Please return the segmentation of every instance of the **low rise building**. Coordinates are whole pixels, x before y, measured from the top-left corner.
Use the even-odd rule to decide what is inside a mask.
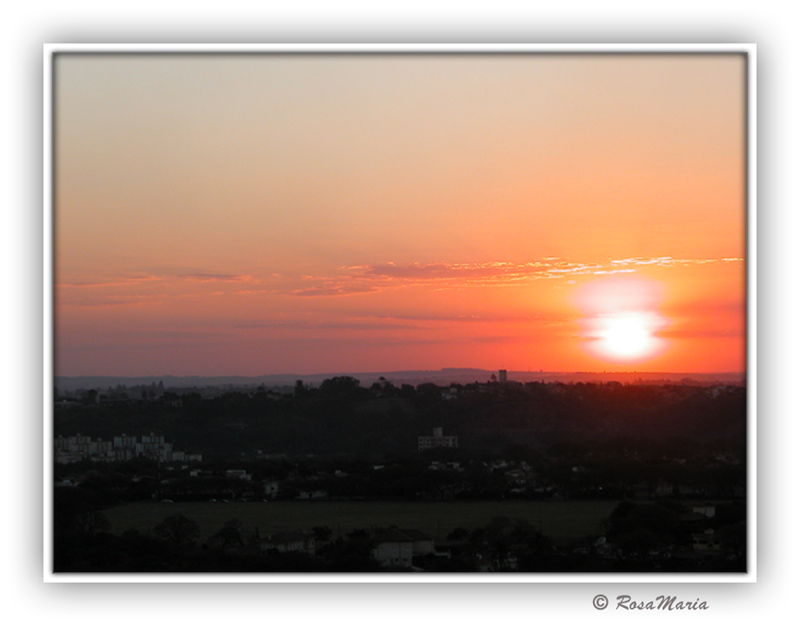
[[[709,528],[702,533],[695,533],[692,535],[693,543],[693,547],[695,551],[704,552],[715,552],[721,549],[721,545],[719,539],[714,530]]]
[[[418,436],[418,450],[421,451],[429,449],[442,447],[451,448],[458,448],[458,436],[444,436],[442,427],[437,427],[433,429],[433,436]]]
[[[433,538],[415,529],[403,529],[391,528],[375,534],[373,538],[376,544],[372,551],[372,557],[385,567],[393,566],[412,567],[413,557],[433,554],[435,550]]]

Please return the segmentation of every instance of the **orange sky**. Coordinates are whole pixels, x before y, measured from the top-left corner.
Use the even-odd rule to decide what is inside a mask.
[[[474,367],[515,370],[712,372],[745,370],[745,126],[744,57],[740,55],[525,55],[135,56],[59,55],[55,75],[55,362],[58,375],[245,375]],[[630,315],[652,321],[645,344],[655,347],[622,359],[604,348],[603,323]]]

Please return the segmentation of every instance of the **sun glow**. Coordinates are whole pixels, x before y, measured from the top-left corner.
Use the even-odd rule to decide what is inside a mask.
[[[641,361],[655,356],[667,347],[667,341],[657,334],[667,323],[657,310],[661,290],[658,284],[642,280],[612,280],[595,282],[583,286],[578,292],[577,303],[588,316],[583,319],[585,347],[596,356],[604,360],[623,361]]]
[[[655,337],[653,333],[659,325],[657,316],[651,313],[643,312],[632,312],[602,317],[597,320],[597,339],[593,342],[596,350],[606,355],[620,359],[633,360],[649,356],[656,352],[662,340]]]

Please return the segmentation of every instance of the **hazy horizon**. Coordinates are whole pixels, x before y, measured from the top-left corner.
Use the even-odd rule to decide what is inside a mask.
[[[160,381],[174,388],[188,385],[210,387],[222,385],[242,386],[246,387],[267,384],[278,387],[294,385],[300,379],[307,385],[315,386],[327,379],[339,376],[348,376],[357,378],[362,386],[369,386],[384,379],[394,385],[432,383],[442,386],[457,384],[484,383],[499,377],[499,371],[479,368],[442,368],[435,370],[412,370],[394,371],[382,370],[370,372],[342,371],[308,373],[286,372],[281,374],[196,376],[188,375],[155,374],[138,376],[91,375],[77,376],[56,376],[54,381],[60,391],[72,392],[89,387],[116,386],[121,384],[127,386],[150,385]],[[688,379],[699,383],[710,384],[717,382],[739,384],[746,380],[747,372],[644,372],[638,371],[596,372],[574,372],[524,371],[507,370],[508,380],[521,383],[534,382],[560,382],[565,383],[614,381],[629,384],[641,381],[645,383],[662,381],[679,382]]]

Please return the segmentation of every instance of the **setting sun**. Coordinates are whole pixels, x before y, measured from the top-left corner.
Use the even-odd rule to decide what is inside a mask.
[[[657,356],[668,347],[668,342],[658,336],[658,332],[667,325],[667,321],[659,311],[663,288],[658,282],[639,278],[614,278],[588,282],[577,290],[575,299],[577,306],[587,315],[582,321],[584,329],[585,348],[596,357],[606,361],[641,361]]]
[[[640,312],[633,312],[609,316],[598,319],[598,326],[597,339],[594,347],[598,351],[613,358],[628,360],[637,360],[651,356],[656,352],[663,342],[652,334],[659,324],[656,314]]]

